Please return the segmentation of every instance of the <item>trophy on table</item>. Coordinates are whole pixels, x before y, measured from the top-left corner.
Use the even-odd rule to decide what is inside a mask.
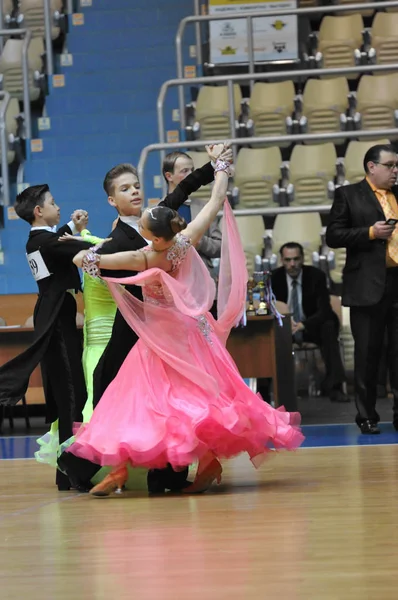
[[[260,316],[268,315],[269,313],[268,305],[266,301],[265,294],[265,289],[267,273],[263,272],[254,272],[254,278],[257,282],[257,287],[259,291],[259,304],[256,313],[259,317]]]
[[[248,297],[248,305],[246,311],[247,316],[254,316],[256,315],[256,311],[254,306],[253,295],[255,286],[256,288],[256,283],[253,277],[249,277],[247,285]]]
[[[256,315],[261,316],[269,314],[269,308],[266,297],[266,286],[269,276],[269,260],[260,258],[262,256],[257,255],[254,262],[255,264],[253,275],[248,281],[248,306],[246,312],[247,316],[252,316]],[[259,304],[257,309],[254,307],[254,291],[258,291],[259,295]]]

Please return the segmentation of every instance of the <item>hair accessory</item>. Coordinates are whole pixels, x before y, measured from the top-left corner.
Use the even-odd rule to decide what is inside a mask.
[[[90,249],[84,257],[82,261],[82,270],[88,274],[93,277],[100,277],[100,270],[99,266],[101,257],[96,251],[99,245],[97,245]]]
[[[147,210],[153,220],[157,220],[157,217],[154,216],[153,212],[155,208],[156,208],[158,207],[154,207],[152,208],[148,208]]]

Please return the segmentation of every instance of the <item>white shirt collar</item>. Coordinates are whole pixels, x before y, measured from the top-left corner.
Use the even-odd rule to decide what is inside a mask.
[[[132,215],[128,216],[120,216],[119,219],[124,223],[135,229],[138,233],[140,233],[139,231],[138,222],[140,218]],[[145,238],[142,238],[150,245],[153,243]]]
[[[56,226],[52,227],[48,226],[34,226],[36,227],[31,227],[31,231],[43,230],[53,233],[57,232],[56,231]]]
[[[124,223],[137,230],[138,232],[138,222],[140,217],[139,217],[131,215],[129,216],[120,216],[119,219]]]
[[[48,226],[39,226],[31,227],[31,231],[43,230],[47,231],[51,233],[56,233],[57,231],[57,227],[56,225],[52,227]],[[73,221],[69,221],[67,225],[68,225],[71,230],[73,235],[75,235],[78,233]]]

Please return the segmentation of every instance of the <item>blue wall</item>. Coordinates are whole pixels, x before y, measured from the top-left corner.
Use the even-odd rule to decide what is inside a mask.
[[[46,102],[47,113],[51,120],[51,130],[38,133],[43,140],[43,152],[32,154],[26,165],[25,180],[28,184],[48,183],[54,196],[62,211],[61,223],[66,222],[74,208],[86,208],[90,215],[90,230],[97,235],[106,236],[115,214],[108,205],[102,187],[102,180],[107,170],[121,162],[137,163],[142,147],[158,141],[156,109],[156,102],[161,83],[176,76],[176,68],[174,39],[180,20],[193,12],[193,1],[186,0],[92,0],[93,7],[83,8],[84,26],[70,26],[67,42],[68,50],[73,56],[73,67],[57,67],[57,72],[65,74],[65,87],[53,89]],[[0,294],[31,293],[37,290],[26,262],[25,245],[29,230],[28,224],[19,220],[6,220],[5,229],[0,232],[5,259],[4,265],[0,265]],[[149,159],[145,183],[146,197],[159,197],[162,191],[153,187],[153,177],[160,174],[159,155],[155,154]],[[178,123],[172,123],[172,109],[178,107],[177,96],[173,91],[165,104],[166,129],[178,129]],[[188,46],[194,40],[192,27],[187,31],[185,64],[195,64],[188,57]]]

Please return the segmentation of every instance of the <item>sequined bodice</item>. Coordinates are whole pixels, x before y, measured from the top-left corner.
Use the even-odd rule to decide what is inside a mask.
[[[169,249],[166,257],[171,263],[172,267],[169,274],[173,275],[178,269],[185,259],[188,251],[191,246],[191,242],[189,238],[180,233],[176,234],[176,241]],[[168,306],[173,303],[171,294],[163,288],[162,284],[158,282],[143,285],[143,295],[145,300],[155,304]],[[150,246],[143,249],[145,251],[151,250]]]

